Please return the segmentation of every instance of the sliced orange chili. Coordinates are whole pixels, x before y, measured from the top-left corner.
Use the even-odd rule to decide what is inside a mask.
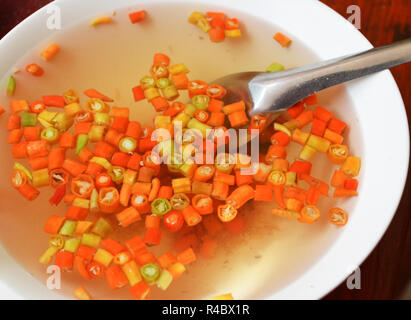
[[[209,115],[207,111],[203,110],[197,110],[194,114],[195,119],[203,123],[206,123],[208,121],[209,117]]]
[[[320,217],[320,212],[318,208],[316,206],[312,205],[308,205],[304,207],[303,208],[300,213],[301,215],[301,217],[299,219],[300,222],[309,223],[313,223],[319,219]]]
[[[160,158],[158,154],[152,151],[148,151],[144,154],[143,158],[143,162],[146,167],[154,169],[157,173],[158,172],[160,165]]]
[[[119,265],[123,265],[130,261],[132,258],[132,256],[130,252],[124,251],[125,252],[121,252],[115,255],[113,261],[114,263]]]
[[[151,75],[156,79],[164,78],[168,78],[169,74],[169,71],[166,65],[159,63],[161,64],[153,64],[150,70]]]
[[[37,114],[41,113],[44,109],[45,111],[45,105],[43,101],[39,100],[34,102],[30,105],[30,111]]]
[[[213,84],[209,86],[208,85],[206,92],[209,97],[213,99],[223,99],[227,92],[225,88],[218,84]]]
[[[347,212],[342,209],[338,208],[334,208],[330,209],[328,217],[330,222],[338,226],[343,226],[347,224],[348,220],[348,216]]]
[[[233,220],[237,215],[237,210],[233,205],[229,204],[225,204],[218,207],[217,212],[218,218],[223,222],[228,222]]]
[[[19,170],[14,170],[12,174],[10,179],[11,183],[14,188],[18,189],[22,186],[27,183],[27,177],[26,175],[23,171]]]
[[[116,210],[119,205],[119,193],[117,189],[113,187],[107,187],[109,188],[104,188],[100,189],[98,199],[98,203],[100,210],[104,213],[112,213]]]
[[[207,93],[208,84],[205,82],[200,80],[196,80],[194,81],[190,81],[188,87],[189,94],[190,98],[195,97],[193,96],[205,94]]]
[[[113,181],[111,175],[107,173],[102,173],[96,176],[96,187],[99,189],[109,187],[113,185]]]
[[[49,182],[51,187],[56,188],[60,186],[68,183],[70,176],[70,175],[65,169],[61,168],[57,168],[50,171],[49,176]]]
[[[329,147],[328,153],[328,157],[331,162],[335,164],[340,164],[344,163],[344,162],[348,156],[349,152],[347,146],[338,144],[334,144]]]
[[[263,115],[255,115],[251,118],[249,126],[249,130],[255,129],[261,132],[262,129],[264,128],[267,121],[267,117]]]
[[[174,232],[178,231],[183,227],[185,220],[183,215],[180,211],[176,210],[172,210],[164,215],[163,220],[164,227],[170,232]]]
[[[203,194],[196,194],[192,199],[192,204],[194,208],[195,209],[201,214],[203,215],[213,213],[214,210],[213,205],[213,201],[211,197],[207,195]]]
[[[141,214],[145,214],[149,212],[150,210],[150,204],[149,204],[147,196],[143,194],[139,194],[137,193],[133,195],[131,199],[131,205]]]
[[[225,24],[225,28],[228,30],[234,30],[239,29],[239,23],[238,19],[234,18],[229,18],[231,19],[226,19]]]
[[[104,273],[104,269],[105,271],[104,265],[96,261],[91,261],[87,266],[87,271],[91,278],[100,278]]]
[[[86,259],[80,256],[76,255],[74,259],[74,265],[76,269],[80,274],[82,276],[86,279],[90,281],[91,277],[87,269],[87,263]]]
[[[278,186],[280,186],[284,185],[286,181],[286,177],[284,173],[284,172],[278,170],[274,170],[269,174],[268,178],[268,182],[274,186],[280,185]]]
[[[318,190],[322,195],[327,196],[328,196],[329,186],[328,184],[318,179],[312,177],[306,174],[300,174],[299,177],[299,179],[306,182],[312,187]]]
[[[56,206],[62,201],[66,193],[66,186],[67,185],[63,184],[56,188],[54,195],[49,199],[49,203]]]
[[[75,115],[75,119],[74,117],[75,122],[89,122],[93,121],[93,116],[92,112],[84,110],[81,110]]]
[[[202,165],[196,169],[193,179],[193,181],[205,182],[211,179],[214,175],[216,170],[214,166],[210,165]]]
[[[80,198],[89,198],[94,188],[94,182],[91,176],[84,174],[82,174],[72,179],[71,184],[71,192],[75,195]]]

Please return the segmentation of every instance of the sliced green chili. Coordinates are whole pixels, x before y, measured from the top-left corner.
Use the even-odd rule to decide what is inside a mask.
[[[156,86],[161,89],[163,89],[169,86],[170,84],[170,80],[167,78],[161,78],[156,80]]]
[[[113,181],[117,184],[121,184],[123,180],[124,176],[125,169],[123,167],[117,166],[113,166],[110,172],[109,173],[112,178]]]
[[[140,272],[141,270],[141,274],[144,280],[149,283],[154,283],[155,280],[159,277],[160,273],[159,267],[157,265],[150,263],[148,263],[141,267]]]
[[[161,91],[165,99],[166,98],[168,100],[172,100],[178,97],[179,95],[178,90],[174,85],[170,85],[166,87],[161,89]]]
[[[52,259],[56,254],[59,250],[57,247],[51,246],[42,254],[42,256],[38,259],[39,263],[44,264],[50,264]]]
[[[285,185],[288,186],[297,186],[297,176],[296,172],[294,172],[288,171],[290,172],[286,172],[286,181]]]
[[[167,164],[168,169],[172,172],[179,172],[179,169],[182,165],[182,158],[181,154],[177,155],[178,154],[173,154],[169,159],[169,160]]]
[[[35,113],[25,112],[21,114],[21,125],[23,128],[26,127],[33,127],[36,125],[37,121],[37,116]]]
[[[206,17],[202,17],[197,21],[197,25],[200,29],[206,33],[211,30],[211,27],[209,22]]]
[[[170,139],[169,140],[161,141],[158,143],[156,147],[158,151],[157,151],[160,157],[166,157],[170,160],[173,156],[174,158],[174,140]]]
[[[112,230],[112,228],[110,224],[103,218],[99,218],[92,228],[91,232],[101,237],[102,238],[106,238]]]
[[[160,289],[165,290],[168,288],[171,283],[173,279],[173,277],[169,271],[167,270],[163,270],[158,278],[155,283]]]
[[[55,247],[59,249],[62,249],[64,246],[65,242],[64,238],[60,235],[54,235],[49,238],[49,246]]]
[[[99,235],[90,233],[84,233],[82,236],[81,240],[81,244],[94,248],[98,248],[101,240],[101,238]]]
[[[186,104],[185,108],[184,109],[184,114],[188,115],[189,117],[193,117],[196,111],[197,111],[196,107],[192,104]]]
[[[93,189],[93,190],[90,197],[90,210],[93,211],[97,211],[99,210],[98,203],[98,193],[97,189]]]
[[[55,128],[60,132],[64,132],[68,130],[72,125],[74,121],[73,122],[73,118],[66,113],[64,112],[58,112],[54,118],[52,119],[52,123]]]
[[[212,127],[206,124],[201,122],[194,118],[192,118],[187,124],[187,128],[192,129],[196,129],[200,131],[203,137],[204,138],[205,138],[207,134],[207,130],[211,130],[212,128]]]
[[[190,204],[190,200],[186,194],[182,193],[176,193],[171,197],[170,202],[171,204],[173,209],[177,210],[181,210],[188,206]]]
[[[127,153],[133,152],[137,147],[137,142],[134,138],[130,137],[126,137],[122,139],[121,139],[119,143],[119,147],[120,151]]]
[[[207,95],[197,95],[192,98],[192,102],[196,109],[199,110],[206,110],[208,106],[210,101],[210,97]]]
[[[163,198],[156,198],[151,204],[152,213],[158,216],[162,216],[164,215],[172,209],[171,204],[167,199]]]
[[[82,150],[83,149],[87,146],[88,140],[88,134],[79,134],[77,137],[76,149],[75,154],[78,155]]]
[[[277,72],[285,70],[284,66],[278,63],[275,62],[271,64],[266,70],[266,72]]]
[[[57,142],[59,138],[60,135],[58,130],[56,128],[52,127],[49,127],[42,130],[41,135],[41,139],[45,140],[51,143]]]
[[[68,236],[72,236],[76,228],[77,223],[76,221],[72,221],[66,220],[63,225],[61,229],[60,230],[59,234],[61,235]]]
[[[146,89],[152,87],[154,87],[156,82],[154,78],[149,76],[144,76],[140,81],[140,82],[142,89]]]
[[[110,117],[108,113],[98,112],[94,114],[94,123],[98,125],[102,125],[107,126],[110,124]]]
[[[13,76],[10,76],[8,81],[7,88],[7,95],[12,96],[14,95],[16,87],[16,82]]]
[[[189,163],[185,163],[180,166],[179,171],[180,172],[186,177],[190,177],[190,173],[193,172],[193,168],[197,167],[195,166],[197,165],[193,162],[187,162]]]
[[[57,112],[51,112],[47,110],[43,110],[38,116],[38,120],[43,127],[47,128],[52,126],[52,120],[57,116]]]
[[[74,253],[75,253],[80,245],[81,240],[79,239],[81,238],[71,238],[66,240],[64,246],[64,250],[67,251]]]
[[[24,172],[29,180],[32,180],[33,178],[30,170],[20,163],[19,162],[15,162],[13,168],[15,170],[20,170]]]

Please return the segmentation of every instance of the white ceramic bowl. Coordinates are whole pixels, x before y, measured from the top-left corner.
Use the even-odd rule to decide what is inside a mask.
[[[347,277],[353,268],[359,265],[373,249],[387,228],[395,212],[402,193],[407,173],[409,154],[409,135],[406,115],[400,94],[390,71],[385,71],[363,79],[352,82],[338,89],[345,92],[332,102],[344,119],[348,119],[352,126],[350,142],[356,153],[361,156],[363,165],[360,178],[361,182],[358,199],[349,201],[350,213],[350,222],[346,227],[330,229],[329,243],[316,259],[307,264],[302,263],[300,271],[279,288],[270,287],[269,280],[259,294],[243,295],[244,298],[291,299],[318,299],[325,295]],[[201,5],[221,7],[264,20],[284,30],[292,37],[298,49],[298,43],[310,48],[317,58],[323,60],[371,48],[371,44],[346,20],[320,2],[313,0],[266,1],[262,0],[191,0],[186,2],[187,13]],[[22,22],[0,41],[1,60],[0,65],[0,76],[6,75],[21,56],[55,33],[46,28],[47,10],[46,6]],[[19,266],[0,245],[0,298],[38,298],[43,299],[60,297],[53,292],[48,290]],[[55,1],[61,9],[63,29],[101,12],[109,12],[119,6],[143,7],[158,3],[172,6],[175,1],[147,0],[123,0],[120,5],[117,1],[109,0],[65,1]],[[6,205],[8,186],[1,186],[0,211],[8,210]],[[351,109],[344,112],[345,105],[350,105]]]

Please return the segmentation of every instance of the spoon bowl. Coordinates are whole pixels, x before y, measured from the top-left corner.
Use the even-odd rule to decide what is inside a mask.
[[[292,106],[306,97],[321,90],[390,68],[411,61],[411,39],[407,39],[386,46],[375,48],[362,52],[288,70],[270,73],[248,72],[237,73],[220,78],[216,82],[228,89],[225,99],[225,103],[232,103],[241,100],[245,102],[248,114],[252,116],[258,114],[272,114],[269,118],[273,119],[281,112]]]

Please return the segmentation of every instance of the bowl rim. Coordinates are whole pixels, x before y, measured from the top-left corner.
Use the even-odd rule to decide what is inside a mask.
[[[383,106],[388,102],[395,107],[390,112],[389,132],[395,136],[397,143],[385,146],[385,154],[381,154],[377,144],[367,140],[371,133],[381,141],[385,141],[383,135],[378,132],[378,125],[369,120],[361,124],[365,147],[363,163],[368,163],[364,171],[367,178],[361,190],[362,195],[358,200],[355,211],[373,210],[377,214],[374,221],[367,221],[357,213],[351,221],[351,226],[342,232],[325,254],[304,273],[286,286],[266,297],[266,299],[319,299],[339,285],[352,271],[355,267],[360,265],[378,243],[391,222],[401,198],[407,176],[409,157],[409,129],[404,105],[398,88],[390,72],[384,71],[377,74],[346,84],[347,93],[352,100],[359,117],[365,119],[370,107],[363,104],[372,103],[377,121],[383,121]],[[0,68],[0,75],[6,74],[10,70],[16,59],[56,31],[48,30],[44,22],[47,16],[47,10],[57,4],[61,9],[63,21],[71,21],[62,27],[67,28],[93,14],[119,8],[149,5],[160,3],[187,3],[187,7],[194,8],[196,4],[206,4],[211,7],[227,7],[273,22],[291,35],[296,35],[300,42],[309,47],[321,59],[327,59],[372,48],[370,42],[349,22],[326,5],[317,0],[302,0],[276,1],[254,0],[251,7],[249,0],[206,0],[192,0],[188,1],[180,0],[124,0],[119,4],[109,0],[94,0],[82,1],[77,7],[67,0],[56,0],[42,8],[24,20],[0,40],[0,52],[10,51],[15,54],[4,54],[4,61]],[[374,189],[390,184],[390,194],[378,194],[381,203],[367,205],[363,199],[375,199]],[[20,298],[26,297],[0,279],[0,291],[5,290],[7,297]],[[394,168],[390,168],[389,172],[378,166],[390,164],[394,159],[389,155],[398,149],[399,145],[403,153],[396,155]],[[364,236],[364,225],[373,231],[358,243],[358,237]],[[372,97],[367,97],[366,92],[372,90],[373,86],[385,89],[372,91]],[[367,161],[368,158],[378,159],[377,165]],[[29,31],[34,29],[39,31],[35,33]],[[374,176],[379,173],[379,180]],[[356,107],[362,103],[361,109]],[[356,251],[350,252],[354,246]],[[316,20],[316,24],[309,23]],[[31,34],[28,40],[27,33]],[[0,256],[2,250],[0,243]]]

